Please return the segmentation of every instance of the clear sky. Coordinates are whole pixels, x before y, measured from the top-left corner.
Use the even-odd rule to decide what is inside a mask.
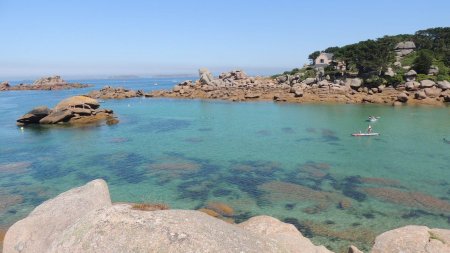
[[[403,33],[412,33],[417,30],[441,26],[450,26],[450,0],[407,1],[391,0],[364,1],[360,0],[323,1],[277,0],[242,1],[234,0],[213,1],[190,0],[40,0],[0,0],[0,79],[33,78],[44,75],[60,74],[64,77],[96,77],[131,74],[146,76],[154,74],[185,73],[195,73],[199,67],[207,67],[216,72],[237,68],[241,68],[251,73],[268,74],[301,66],[307,62],[308,53],[331,46],[339,46],[378,37]]]

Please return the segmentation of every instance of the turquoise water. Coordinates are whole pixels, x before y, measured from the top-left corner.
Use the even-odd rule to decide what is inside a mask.
[[[15,126],[15,120],[34,106],[45,104],[51,106],[70,95],[87,93],[89,89],[97,89],[108,83],[146,90],[169,87],[179,80],[165,79],[141,79],[131,81],[109,80],[92,80],[96,87],[79,90],[45,92],[38,91],[2,92],[0,98],[0,226],[7,226],[26,215],[41,202],[73,187],[81,185],[95,178],[103,178],[108,181],[113,201],[144,202],[161,202],[169,204],[171,208],[198,209],[212,202],[224,203],[234,208],[234,214],[224,215],[238,223],[254,215],[267,214],[294,224],[316,243],[323,244],[336,251],[351,243],[364,248],[369,247],[375,235],[387,230],[408,224],[419,224],[450,229],[450,145],[443,142],[442,137],[450,138],[450,108],[418,107],[397,107],[366,105],[318,105],[280,104],[268,102],[238,103],[219,101],[180,100],[143,98],[104,101],[102,107],[113,109],[120,119],[118,125],[77,128],[26,128],[22,131]],[[352,132],[366,130],[368,123],[364,120],[370,115],[382,116],[379,122],[372,123],[374,131],[382,133],[379,137],[357,138],[349,136]]]

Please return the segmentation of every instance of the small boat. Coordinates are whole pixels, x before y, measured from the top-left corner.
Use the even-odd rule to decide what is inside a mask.
[[[377,133],[366,133],[358,132],[360,133],[354,133],[350,135],[357,137],[362,136],[378,136],[381,134]]]
[[[367,121],[371,122],[375,122],[381,117],[370,116],[369,117]]]

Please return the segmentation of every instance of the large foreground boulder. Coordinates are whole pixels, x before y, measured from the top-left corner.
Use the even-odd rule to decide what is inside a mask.
[[[49,252],[88,252],[93,250],[99,252],[233,252],[293,252],[275,239],[250,232],[198,211],[180,210],[146,211],[134,210],[128,205],[122,204],[92,212],[78,221],[53,241],[49,248]]]
[[[13,225],[6,234],[4,245],[4,253],[51,252],[225,252],[291,252],[332,253],[322,246],[316,247],[292,225],[287,224],[269,216],[261,216],[255,217],[239,225],[230,224],[199,211],[181,210],[161,210],[153,211],[135,210],[131,204],[120,204],[112,205],[106,183],[102,180],[94,180],[86,185],[66,192],[38,206],[29,216]]]
[[[88,212],[111,206],[110,196],[106,182],[102,180],[95,180],[83,186],[70,190],[59,195],[55,198],[47,201],[37,207],[25,218],[17,222],[12,226],[8,230],[4,240],[3,253],[18,252],[24,253],[29,252],[47,252],[49,247],[61,234],[64,231],[76,221]]]
[[[446,253],[450,252],[450,230],[438,229],[431,229],[425,226],[408,226],[385,232],[377,237],[374,244],[371,253],[397,253],[401,252],[428,253]]]

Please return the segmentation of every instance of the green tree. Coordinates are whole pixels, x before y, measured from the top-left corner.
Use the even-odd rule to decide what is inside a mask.
[[[339,47],[335,46],[337,47],[329,47],[324,50],[325,53],[335,53],[338,49],[339,51]]]
[[[370,40],[364,41],[354,44],[343,47],[336,51],[335,56],[337,59],[345,61],[349,65],[355,65],[359,73],[359,75],[365,77],[373,75],[379,75],[386,70],[388,66],[394,59],[393,48],[392,44],[390,40],[379,39],[378,41]]]
[[[314,60],[319,56],[321,52],[320,51],[316,51],[312,53],[308,56],[309,61],[310,59],[313,64],[314,62]]]
[[[413,68],[417,73],[422,74],[427,74],[432,64],[433,60],[432,52],[428,51],[430,50],[420,50],[417,57],[414,61],[413,64]]]

